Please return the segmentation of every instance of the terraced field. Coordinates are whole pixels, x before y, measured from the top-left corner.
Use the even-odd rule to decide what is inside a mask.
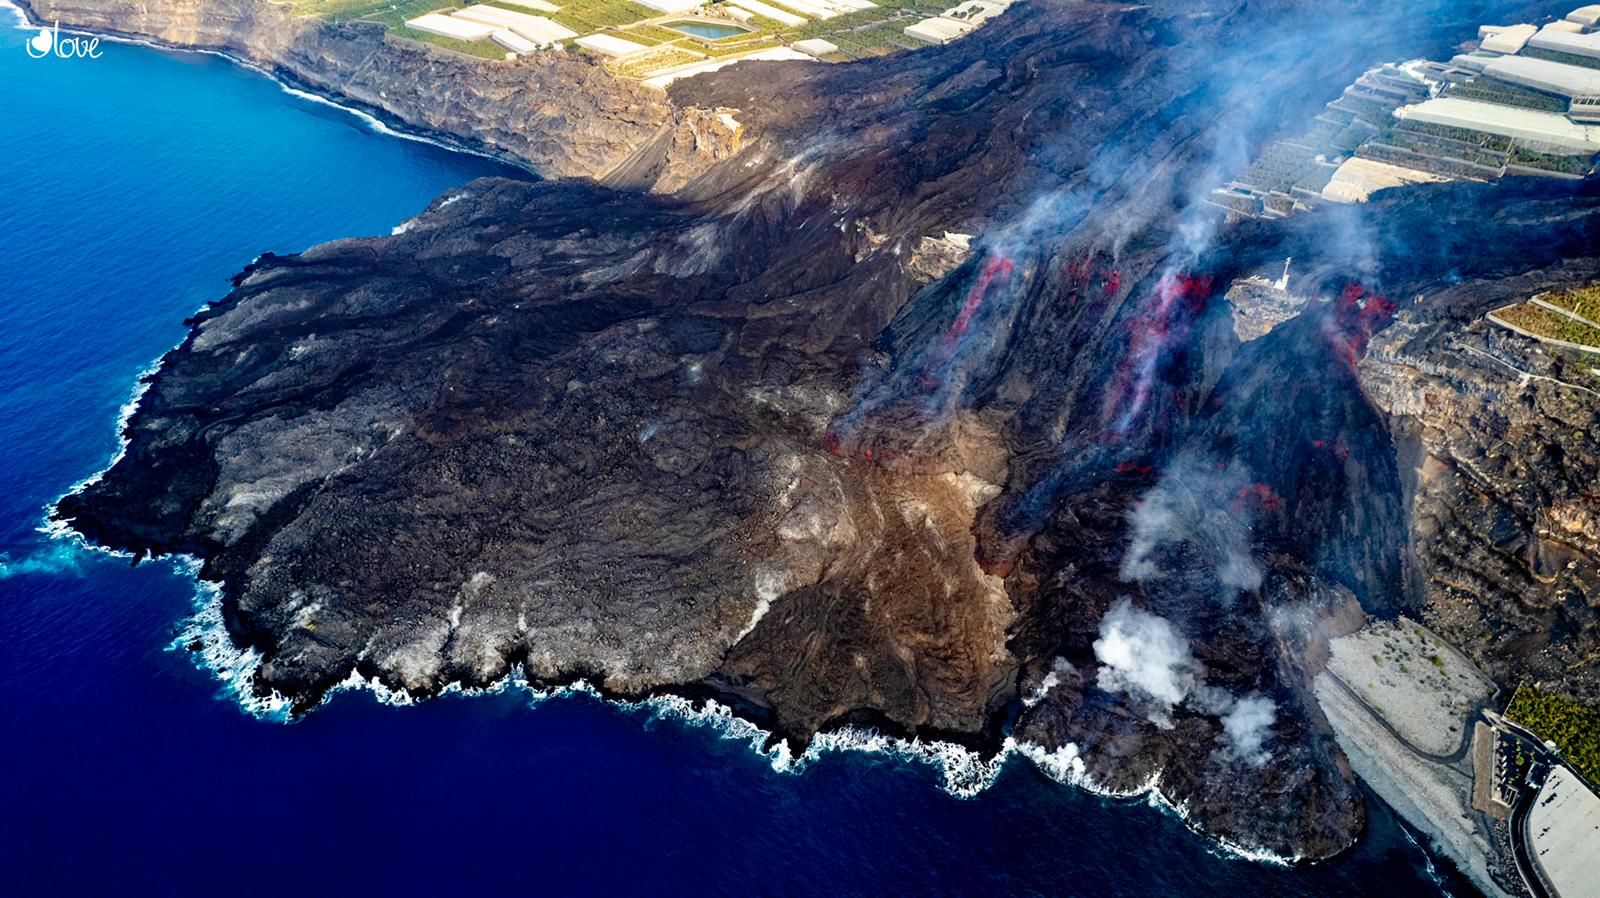
[[[487,4],[518,12],[544,16],[582,35],[609,34],[651,48],[668,48],[675,52],[637,54],[607,61],[609,69],[626,77],[646,77],[660,70],[700,59],[734,56],[787,45],[800,40],[820,38],[838,45],[838,52],[824,55],[826,61],[844,61],[927,47],[925,43],[904,33],[906,27],[923,19],[941,15],[955,6],[958,0],[875,0],[875,7],[822,18],[801,8],[774,3],[783,11],[807,20],[797,26],[736,8],[735,2],[712,3],[686,13],[662,13],[630,0],[556,0],[559,11],[545,14],[507,0],[484,0]],[[295,12],[332,21],[377,21],[391,28],[397,36],[440,46],[454,51],[483,58],[503,58],[505,50],[491,41],[463,41],[407,28],[404,22],[430,12],[448,14],[471,3],[461,0],[287,0]],[[749,30],[749,34],[715,40],[686,34],[665,25],[676,20],[705,17],[708,21],[734,24]],[[563,48],[577,52],[588,52],[567,41]]]
[[[1600,324],[1600,284],[1592,284],[1570,290],[1556,291],[1544,294],[1537,298],[1568,310],[1593,323]]]
[[[1510,325],[1515,328],[1545,339],[1561,341],[1591,348],[1600,353],[1600,328],[1532,303],[1523,303],[1497,310],[1490,315],[1490,320]]]

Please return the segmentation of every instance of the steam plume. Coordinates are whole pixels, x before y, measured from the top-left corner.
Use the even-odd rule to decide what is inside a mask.
[[[1101,621],[1099,638],[1092,645],[1099,662],[1098,683],[1105,691],[1129,694],[1147,705],[1147,718],[1161,728],[1172,728],[1172,710],[1187,697],[1195,686],[1198,664],[1191,654],[1188,641],[1167,619],[1133,607],[1130,600],[1123,598],[1114,605]]]
[[[1161,577],[1157,551],[1167,546],[1187,544],[1199,549],[1203,557],[1214,559],[1214,573],[1219,583],[1235,590],[1255,590],[1261,585],[1262,571],[1250,554],[1252,509],[1263,489],[1251,484],[1237,465],[1206,464],[1195,455],[1180,455],[1129,514],[1131,539],[1119,574],[1124,581],[1145,582]]]
[[[1231,710],[1222,716],[1221,721],[1227,742],[1227,750],[1232,758],[1257,766],[1263,765],[1270,757],[1263,747],[1270,730],[1276,719],[1276,703],[1269,698],[1255,694],[1236,700]]]

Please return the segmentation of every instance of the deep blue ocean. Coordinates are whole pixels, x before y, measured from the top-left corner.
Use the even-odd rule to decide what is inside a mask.
[[[304,720],[288,725],[248,717],[186,652],[168,648],[196,600],[195,585],[170,563],[130,564],[39,533],[47,503],[106,464],[117,447],[114,423],[140,371],[184,336],[183,318],[227,290],[227,278],[262,251],[291,252],[334,237],[385,233],[450,186],[508,170],[484,160],[381,134],[347,112],[288,94],[271,80],[218,58],[107,43],[99,60],[29,60],[4,8],[0,12],[0,279],[0,837],[0,895],[867,895],[1440,895],[1425,858],[1386,810],[1374,803],[1368,838],[1338,862],[1295,871],[1223,858],[1172,816],[1140,802],[1111,802],[1051,782],[1023,761],[1009,761],[994,786],[971,800],[946,795],[934,767],[877,753],[831,753],[797,774],[774,772],[767,759],[710,728],[578,696],[535,701],[515,693],[387,707],[364,692],[342,693]]]

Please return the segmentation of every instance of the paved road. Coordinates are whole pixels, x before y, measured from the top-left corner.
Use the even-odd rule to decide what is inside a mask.
[[[1351,687],[1331,670],[1323,671],[1338,688],[1359,705],[1392,737],[1408,750],[1419,757],[1438,764],[1452,767],[1461,761],[1470,749],[1472,730],[1470,724],[1478,719],[1483,709],[1492,706],[1487,702],[1482,702],[1467,716],[1461,739],[1456,749],[1447,754],[1438,754],[1421,749],[1407,739],[1389,723],[1385,716],[1365,700]]]
[[[1546,882],[1529,850],[1530,837],[1527,827],[1527,819],[1537,797],[1537,789],[1519,788],[1517,798],[1512,808],[1509,820],[1509,833],[1513,856],[1519,873],[1534,898],[1558,898]]]

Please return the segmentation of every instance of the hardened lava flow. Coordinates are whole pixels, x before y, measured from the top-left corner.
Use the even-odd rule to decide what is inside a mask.
[[[164,360],[126,428],[127,452],[100,480],[61,501],[57,514],[93,541],[139,553],[193,552],[222,587],[227,629],[264,658],[253,683],[306,709],[353,671],[419,695],[496,680],[518,664],[539,682],[587,678],[612,694],[708,693],[793,742],[851,722],[993,750],[1009,735],[1062,759],[1105,789],[1159,789],[1198,829],[1285,858],[1325,859],[1352,843],[1364,823],[1360,792],[1309,690],[1330,638],[1368,614],[1424,617],[1494,675],[1529,674],[1596,699],[1596,569],[1595,520],[1600,395],[1562,386],[1580,373],[1554,361],[1528,378],[1478,357],[1484,310],[1600,272],[1594,182],[1534,179],[1419,185],[1279,220],[1228,221],[1204,196],[1271,138],[1303,127],[1341,88],[1377,62],[1444,51],[1487,13],[1450,4],[1184,2],[1131,6],[1037,0],[947,47],[855,64],[738,66],[673,86],[674,109],[737,109],[745,142],[665,196],[571,181],[480,181],[452,191],[391,237],[344,240],[252,265]],[[1294,257],[1304,309],[1239,337],[1229,284]]]

